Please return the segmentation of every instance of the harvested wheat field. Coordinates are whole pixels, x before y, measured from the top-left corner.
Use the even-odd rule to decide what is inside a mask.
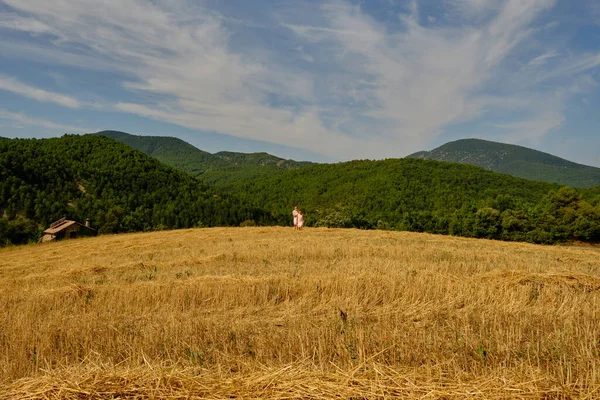
[[[212,228],[111,236],[0,249],[0,393],[7,399],[156,398],[269,398],[274,399],[385,398],[600,398],[600,249],[596,247],[551,247],[400,232],[318,229],[296,232],[291,228]]]

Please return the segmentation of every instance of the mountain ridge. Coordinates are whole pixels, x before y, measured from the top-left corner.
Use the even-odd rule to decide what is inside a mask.
[[[265,152],[249,153],[222,151],[213,154],[200,149],[176,137],[162,136],[140,136],[118,131],[101,131],[91,134],[105,136],[130,146],[168,165],[182,170],[211,184],[220,183],[225,184],[230,181],[238,179],[247,179],[288,169],[294,169],[313,164],[313,162],[284,159]]]
[[[471,138],[449,142],[430,151],[422,151],[411,154],[406,158],[417,158],[460,163],[478,166],[491,171],[507,174],[531,180],[535,180],[583,188],[587,188],[600,185],[600,168],[580,164],[540,151],[522,146]]]

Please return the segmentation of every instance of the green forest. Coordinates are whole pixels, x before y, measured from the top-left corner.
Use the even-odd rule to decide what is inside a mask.
[[[548,183],[532,181],[496,173],[472,166],[454,163],[414,159],[389,159],[381,161],[353,161],[344,163],[315,165],[236,185],[234,189],[244,203],[266,208],[280,224],[285,224],[289,217],[290,206],[298,204],[305,212],[308,226],[349,227],[364,229],[390,229],[539,243],[553,243],[569,240],[600,241],[600,194],[598,189],[580,190]]]
[[[209,187],[183,172],[165,165],[135,149],[103,136],[88,135],[82,136],[66,135],[60,138],[46,139],[0,139],[0,244],[19,244],[37,241],[42,231],[53,221],[63,217],[80,221],[90,220],[100,233],[113,233],[208,226],[237,226],[245,220],[251,220],[263,224],[271,223],[272,219],[262,210],[244,206],[233,196],[214,192]]]
[[[470,165],[419,159],[362,160],[332,164],[299,164],[291,168],[269,167],[256,174],[256,169],[273,164],[271,155],[227,153],[217,162],[226,164],[214,169],[211,183],[169,166],[127,145],[101,135],[66,135],[60,138],[46,139],[0,139],[0,245],[36,242],[44,228],[61,217],[82,221],[89,219],[100,234],[196,227],[258,225],[291,225],[291,209],[296,204],[305,212],[307,226],[402,230],[483,238],[540,243],[571,241],[600,242],[600,187],[577,189],[500,174]],[[171,157],[185,160],[185,151],[179,158],[177,146],[171,150]]]

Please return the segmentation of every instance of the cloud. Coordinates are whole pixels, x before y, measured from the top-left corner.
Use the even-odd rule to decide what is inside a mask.
[[[14,15],[0,15],[0,28],[2,28],[26,32],[33,34],[39,34],[46,33],[50,32],[50,28],[43,23],[37,20],[30,18],[24,18],[20,16]]]
[[[176,0],[166,3],[135,0],[3,0],[11,9],[0,20],[0,27],[33,35],[20,44],[0,43],[0,50],[14,50],[18,56],[35,57],[80,68],[118,70],[128,100],[107,97],[105,107],[198,130],[213,131],[307,149],[340,159],[394,157],[422,149],[454,124],[473,121],[524,139],[543,136],[562,124],[569,92],[554,97],[555,88],[570,84],[573,77],[600,66],[598,56],[536,45],[540,17],[554,6],[554,0],[446,0],[438,15],[431,16],[414,1],[398,17],[397,26],[374,19],[364,8],[340,0],[316,4],[301,3],[312,9],[298,13],[299,4],[274,6],[242,20],[222,15],[195,2]],[[0,88],[41,101],[49,101],[69,107],[90,107],[72,98],[36,89],[14,79],[0,76]],[[435,24],[421,24],[420,18],[435,19]],[[516,104],[528,110],[518,114]],[[542,88],[534,85],[542,80],[547,84]],[[271,23],[274,14],[279,23]]]
[[[537,144],[546,134],[559,127],[564,123],[565,118],[561,113],[553,112],[543,112],[537,115],[532,119],[526,119],[511,123],[497,124],[493,126],[504,132],[501,135],[503,141],[510,142],[520,142],[526,140]]]
[[[545,64],[550,60],[553,58],[557,57],[559,55],[557,51],[556,50],[552,50],[534,58],[528,62],[527,66],[532,67],[536,67]]]
[[[43,102],[48,102],[71,108],[79,108],[80,104],[77,100],[71,97],[53,92],[49,92],[41,89],[30,86],[10,77],[0,74],[0,90],[4,90],[32,99]]]
[[[31,117],[21,113],[16,113],[0,108],[0,120],[7,120],[12,122],[11,126],[19,128],[22,125],[33,126],[73,133],[83,133],[93,131],[88,129],[56,123],[47,120]]]
[[[400,16],[405,29],[398,33],[390,33],[376,21],[364,14],[360,8],[343,2],[328,3],[323,9],[329,21],[327,26],[288,25],[293,32],[311,41],[318,41],[329,46],[330,51],[347,73],[348,79],[333,90],[364,105],[361,116],[375,119],[374,124],[388,136],[401,139],[405,142],[413,145],[427,142],[441,133],[446,126],[478,117],[491,105],[487,103],[491,97],[481,93],[489,84],[514,49],[532,34],[530,24],[538,14],[552,6],[553,1],[538,0],[530,2],[510,1],[486,24],[478,27],[468,26],[445,26],[425,28],[418,24],[416,3],[413,3],[413,14]],[[491,2],[461,1],[456,5],[464,8],[471,4],[487,12],[494,9]],[[358,92],[347,89],[358,77],[367,82]]]
[[[581,73],[596,68],[600,65],[600,52],[598,53],[592,53],[580,54],[575,57],[568,57],[561,60],[551,68],[541,71],[535,80],[537,83],[554,79],[567,76],[572,77],[576,76]]]

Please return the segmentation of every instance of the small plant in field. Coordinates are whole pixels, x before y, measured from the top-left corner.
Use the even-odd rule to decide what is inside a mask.
[[[541,293],[541,288],[543,287],[543,283],[539,283],[532,285],[529,292],[529,303],[533,303],[537,300]]]
[[[144,272],[143,278],[150,281],[156,278],[156,275],[158,271],[158,267],[156,266],[148,266],[143,263],[141,263],[141,268]]]
[[[86,304],[88,304],[94,299],[95,295],[95,293],[91,290],[89,290],[86,292],[85,299]]]
[[[184,354],[189,361],[193,364],[195,364],[201,366],[204,364],[205,360],[205,356],[203,352],[199,351],[195,351],[188,347],[187,346],[184,350]]]
[[[37,357],[37,347],[35,346],[34,345],[32,350],[27,349],[27,357],[33,365],[37,365],[38,360]]]
[[[179,279],[183,279],[191,277],[193,274],[190,270],[186,270],[182,272],[177,272],[175,275],[176,278]]]
[[[480,343],[477,348],[477,353],[480,358],[481,361],[485,366],[488,355],[488,352],[484,345]]]
[[[345,344],[345,347],[352,360],[357,360],[358,358],[357,352],[355,347],[353,346],[355,345],[350,344],[346,343],[348,344]]]
[[[150,269],[149,273],[147,275],[147,279],[149,280],[153,280],[156,276],[156,274],[158,270],[156,266],[152,269],[154,270]]]
[[[189,288],[186,288],[185,292],[184,293],[184,304],[186,308],[191,306],[191,297],[189,292]]]

